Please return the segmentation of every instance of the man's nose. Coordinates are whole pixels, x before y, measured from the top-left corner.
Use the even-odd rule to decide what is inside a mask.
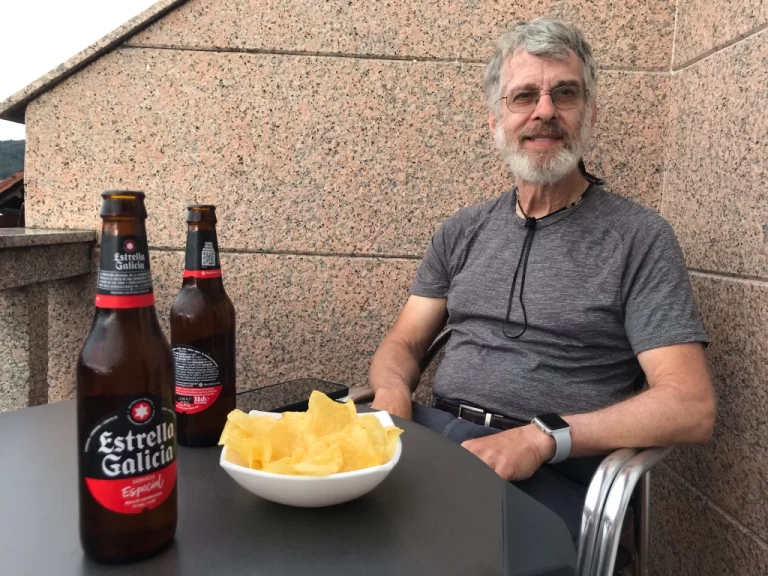
[[[532,118],[543,122],[547,122],[555,117],[557,113],[557,109],[554,105],[550,94],[546,93],[547,94],[541,94],[532,114]]]

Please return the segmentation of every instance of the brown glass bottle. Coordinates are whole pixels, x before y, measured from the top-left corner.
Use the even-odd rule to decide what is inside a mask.
[[[171,312],[171,342],[176,368],[176,406],[178,426],[178,441],[185,446],[210,446],[217,443],[229,413],[236,406],[235,387],[235,309],[223,286],[216,230],[215,206],[193,204],[188,207],[187,221],[188,226],[184,276],[181,290],[174,302]]]
[[[155,310],[145,224],[146,215],[143,192],[107,191],[102,194],[101,215],[103,222],[95,317],[79,356],[76,370],[79,471],[80,532],[83,549],[93,559],[104,562],[129,562],[149,556],[168,546],[174,540],[177,518],[176,464],[176,428],[173,393],[174,367],[170,347],[160,328]]]

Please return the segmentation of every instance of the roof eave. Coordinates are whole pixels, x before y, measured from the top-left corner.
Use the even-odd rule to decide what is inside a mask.
[[[29,103],[126,41],[127,39],[143,30],[179,6],[183,4],[188,0],[160,0],[153,5],[92,45],[22,89],[0,103],[0,119],[24,124],[26,108]]]

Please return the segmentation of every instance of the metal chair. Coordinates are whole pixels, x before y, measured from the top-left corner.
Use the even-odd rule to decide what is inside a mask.
[[[439,334],[432,343],[420,361],[420,371],[423,374],[437,355],[442,349],[448,341],[451,335],[451,330],[447,329]],[[374,390],[369,386],[350,387],[348,398],[353,400],[357,404],[371,402],[374,397]]]
[[[604,507],[612,485],[616,477],[624,464],[637,453],[637,449],[619,449],[608,455],[601,463],[594,474],[587,492],[583,511],[580,535],[578,543],[577,564],[577,576],[586,576],[593,573],[594,557],[594,551],[598,541]]]
[[[637,510],[635,528],[635,542],[636,554],[634,560],[634,576],[647,576],[649,569],[650,521],[650,470],[663,460],[672,451],[673,447],[654,447],[642,450],[623,463],[610,486],[599,521],[599,532],[588,571],[578,572],[579,576],[593,575],[598,576],[612,576],[614,571],[616,555],[621,535],[621,530],[630,499],[636,487],[640,483],[637,493]]]
[[[636,486],[640,482],[636,495],[637,509],[635,515],[635,553],[632,558],[633,576],[647,576],[650,538],[650,470],[670,453],[673,448],[658,448],[638,449],[622,448],[606,456],[594,474],[587,491],[582,519],[577,558],[577,576],[613,576],[622,528],[629,503]],[[449,340],[451,333],[450,328],[440,333],[430,346],[419,364],[422,374]],[[360,404],[373,401],[374,393],[371,386],[351,387],[348,397]]]

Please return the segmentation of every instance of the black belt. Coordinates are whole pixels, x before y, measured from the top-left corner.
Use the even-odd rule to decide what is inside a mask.
[[[476,424],[504,430],[527,425],[528,423],[502,415],[492,413],[481,408],[463,403],[447,401],[439,398],[434,398],[433,402],[433,406],[438,409],[449,413],[459,418]]]

